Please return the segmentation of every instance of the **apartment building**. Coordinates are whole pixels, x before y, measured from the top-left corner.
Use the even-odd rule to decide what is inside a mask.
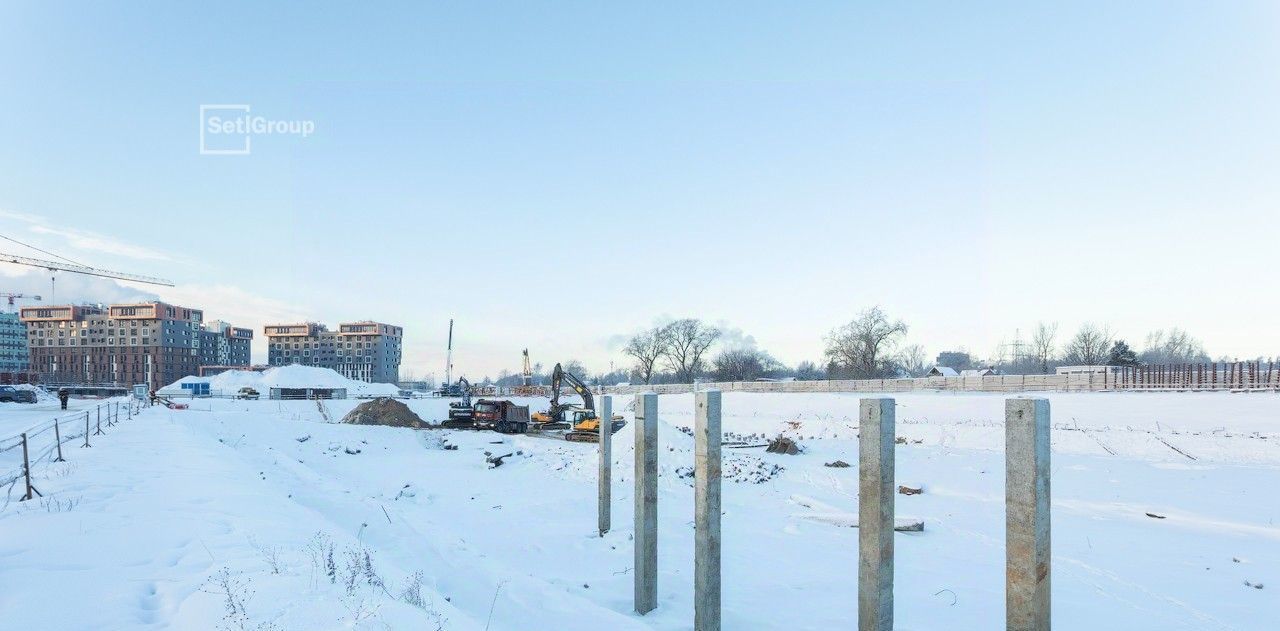
[[[340,323],[337,331],[329,330],[325,325],[315,322],[267,325],[264,331],[268,341],[268,363],[272,366],[296,364],[330,368],[350,378],[370,382],[393,383],[398,381],[402,352],[403,329],[397,326],[371,321]]]
[[[220,366],[224,367],[239,366],[247,367],[250,363],[250,354],[253,331],[247,328],[235,327],[221,320],[213,320],[203,324],[200,334],[200,366]]]
[[[25,324],[21,321],[17,313],[0,313],[0,373],[24,373],[28,370],[29,360],[28,343]]]
[[[143,384],[158,388],[189,375],[196,375],[202,362],[203,311],[159,302],[133,304],[41,306],[21,308],[20,319],[26,325],[31,369],[46,383]],[[253,332],[227,326],[226,331],[227,345],[224,355],[229,359],[244,346],[244,364],[248,365],[247,348]],[[221,356],[224,351],[214,350],[214,355]]]

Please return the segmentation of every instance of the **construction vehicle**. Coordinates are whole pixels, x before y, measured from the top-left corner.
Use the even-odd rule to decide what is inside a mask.
[[[601,422],[595,411],[594,398],[588,386],[576,376],[566,371],[557,363],[553,371],[551,383],[551,400],[549,409],[545,412],[535,413],[532,419],[536,427],[543,430],[570,429],[565,434],[565,439],[574,442],[596,442],[599,438]],[[567,383],[582,399],[582,406],[559,402],[560,392],[563,381]],[[615,433],[626,425],[621,416],[616,415],[610,421],[610,432]]]
[[[152,404],[159,404],[163,405],[167,408],[175,410],[185,410],[190,408],[188,404],[174,402],[168,397],[158,395],[155,391],[152,391],[150,396]]]
[[[249,386],[246,386],[239,389],[236,396],[237,399],[252,400],[258,400],[260,397],[260,393],[255,389]]]
[[[528,429],[530,418],[528,406],[519,406],[508,400],[498,400],[480,399],[475,404],[473,410],[473,421],[475,428],[483,430],[487,429],[507,434],[525,433]]]
[[[444,396],[460,396],[462,400],[449,403],[448,419],[441,424],[447,428],[471,428],[474,424],[474,411],[471,399],[471,385],[465,377],[460,377],[457,383],[448,385],[443,389],[449,393],[457,392],[457,394],[448,394]]]

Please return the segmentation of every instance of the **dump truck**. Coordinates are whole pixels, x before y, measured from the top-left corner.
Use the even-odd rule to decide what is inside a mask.
[[[508,400],[496,400],[480,399],[473,406],[473,421],[475,428],[483,430],[487,429],[507,434],[525,433],[528,428],[530,418],[528,406],[517,405]]]

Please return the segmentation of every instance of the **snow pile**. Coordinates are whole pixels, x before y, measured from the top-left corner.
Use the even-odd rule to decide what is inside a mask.
[[[30,384],[12,384],[12,387],[18,390],[26,390],[34,392],[37,399],[37,403],[45,403],[58,401],[56,395],[51,393],[38,385]]]
[[[208,383],[211,395],[233,395],[245,387],[251,387],[266,397],[272,388],[344,388],[349,397],[368,396],[396,396],[400,389],[393,384],[369,383],[348,378],[331,369],[311,366],[291,365],[269,369],[261,372],[246,370],[235,370],[208,377],[187,376],[159,390],[161,394],[185,394],[182,383]]]

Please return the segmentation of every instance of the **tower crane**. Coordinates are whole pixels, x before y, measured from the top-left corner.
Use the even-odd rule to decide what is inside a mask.
[[[4,253],[0,253],[0,262],[43,268],[52,271],[65,271],[80,274],[148,284],[173,287],[175,285],[170,281],[159,278],[113,271],[67,262],[61,262],[37,259]],[[51,290],[55,281],[51,277]],[[51,300],[53,295],[51,291]]]
[[[532,374],[531,362],[528,349],[527,348],[523,350],[522,384],[523,386],[531,386]]]
[[[15,299],[30,299],[36,301],[42,300],[40,295],[27,295],[19,293],[0,292],[0,297],[7,298],[8,306],[10,311],[15,311]]]

